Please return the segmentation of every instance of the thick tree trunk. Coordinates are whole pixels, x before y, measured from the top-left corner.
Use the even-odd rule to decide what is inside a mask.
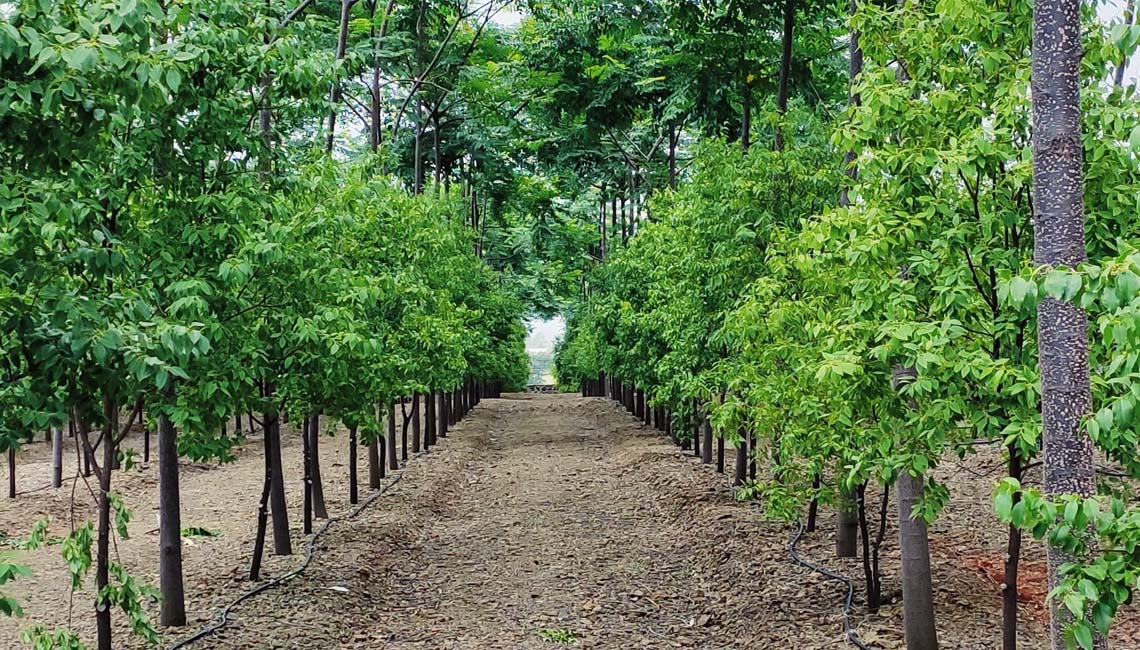
[[[323,482],[321,473],[320,454],[320,414],[312,414],[310,428],[310,473],[313,507],[313,514],[316,518],[325,519],[329,517],[323,493]]]
[[[162,596],[159,621],[162,626],[186,626],[186,615],[183,576],[179,479],[179,460],[177,446],[177,432],[173,423],[165,413],[160,413],[158,417],[159,495],[159,583]]]
[[[1081,3],[1077,0],[1037,0],[1034,5],[1034,28],[1031,70],[1032,126],[1035,265],[1039,267],[1074,268],[1086,260],[1083,195],[1083,158],[1080,103],[1080,70],[1082,54]],[[1096,493],[1092,443],[1081,421],[1092,410],[1088,348],[1088,318],[1077,306],[1048,296],[1038,304],[1038,343],[1041,385],[1045,491],[1049,496],[1072,495],[1091,496]],[[1050,626],[1053,649],[1065,649],[1065,628],[1071,619],[1059,598],[1050,601]],[[1075,560],[1057,547],[1048,547],[1049,589],[1057,586],[1060,565]],[[1098,635],[1094,644],[1096,648],[1107,648],[1107,641]]]
[[[902,579],[904,626],[907,650],[937,650],[938,644],[934,612],[928,533],[925,519],[911,517],[912,510],[921,500],[924,489],[924,478],[912,476],[904,470],[897,482],[897,493],[899,528],[898,534],[902,560]]]

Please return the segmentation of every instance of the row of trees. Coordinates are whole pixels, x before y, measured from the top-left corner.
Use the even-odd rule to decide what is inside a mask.
[[[184,625],[178,478],[179,458],[227,460],[238,437],[225,435],[226,424],[239,413],[258,413],[263,427],[266,476],[250,578],[257,579],[269,519],[277,554],[292,552],[281,460],[281,418],[305,423],[306,452],[315,451],[320,413],[346,426],[353,450],[358,439],[368,447],[374,488],[385,467],[398,468],[394,412],[385,431],[383,416],[404,395],[426,396],[426,442],[479,394],[525,383],[528,367],[521,319],[528,305],[483,258],[478,177],[437,163],[435,184],[422,182],[421,127],[416,129],[413,178],[401,174],[401,138],[384,148],[380,113],[391,103],[421,105],[430,71],[421,67],[399,97],[354,77],[387,53],[384,35],[426,34],[427,3],[418,3],[420,24],[404,25],[416,8],[345,1],[335,15],[310,0],[295,6],[227,0],[25,0],[0,4],[0,323],[0,445],[14,449],[39,431],[72,427],[97,480],[97,521],[73,525],[61,546],[76,590],[94,573],[98,648],[112,649],[112,610],[123,609],[133,631],[154,643],[158,638],[139,601],[149,592],[112,559],[113,537],[125,535],[130,510],[114,490],[114,476],[134,462],[121,441],[140,422],[158,433],[160,624]],[[454,56],[455,48],[473,50],[480,37],[470,26],[477,12],[449,5],[451,18],[466,37],[419,44]],[[345,96],[373,92],[368,129],[336,131],[338,113],[359,110]],[[72,631],[36,626],[24,635],[36,647],[81,647]],[[309,533],[320,468],[308,453],[304,533]],[[458,166],[476,166],[477,155],[456,154]],[[28,540],[34,546],[46,534],[41,525]],[[392,130],[407,140],[398,115]],[[5,563],[5,580],[18,570]]]
[[[846,37],[827,30],[839,17],[789,1],[741,51],[767,52],[777,82],[763,114],[767,141],[753,144],[750,88],[735,106],[739,120],[719,118],[668,136],[691,161],[678,175],[673,154],[656,159],[657,173],[677,189],[656,192],[628,229],[602,206],[599,232],[605,256],[585,282],[557,359],[559,380],[598,395],[605,387],[639,413],[642,392],[667,415],[678,438],[695,442],[711,463],[713,436],[735,444],[738,495],[764,499],[767,512],[790,519],[809,513],[808,530],[821,501],[839,510],[836,553],[852,557],[862,545],[869,609],[879,607],[878,547],[866,524],[896,494],[907,648],[937,648],[927,530],[950,496],[930,475],[948,454],[1000,446],[1010,475],[995,492],[996,514],[1009,525],[1003,589],[1005,649],[1016,647],[1018,568],[1023,530],[1049,542],[1054,647],[1101,647],[1118,608],[1129,601],[1138,576],[1136,515],[1125,484],[1094,480],[1093,443],[1117,466],[1111,473],[1138,479],[1134,421],[1137,204],[1140,101],[1119,75],[1140,35],[1130,21],[1107,28],[1072,1],[1030,3],[1004,0],[948,0],[936,3],[852,3]],[[838,67],[812,44],[846,41],[850,93],[841,99],[811,82]],[[681,73],[658,106],[682,100],[699,107]],[[1044,462],[1044,492],[1021,485],[1031,467]],[[734,144],[703,136],[723,134],[736,127]],[[871,505],[865,496],[876,483],[883,500]],[[693,36],[670,22],[674,40]],[[801,19],[819,26],[804,36]]]

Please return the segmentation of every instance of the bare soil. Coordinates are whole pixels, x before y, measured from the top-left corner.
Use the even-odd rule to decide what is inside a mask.
[[[485,401],[432,452],[412,459],[389,490],[355,519],[335,522],[316,544],[314,559],[303,574],[234,608],[229,625],[189,647],[196,649],[435,649],[472,650],[548,648],[562,641],[581,648],[735,648],[817,650],[846,647],[842,627],[843,587],[791,562],[786,547],[796,527],[767,519],[759,506],[733,501],[727,478],[682,452],[604,399],[559,395],[519,395]],[[950,484],[953,500],[932,531],[939,633],[944,648],[975,650],[1000,648],[1000,598],[992,567],[999,567],[1006,533],[991,514],[990,493],[1000,473],[996,453],[984,452],[965,461],[945,461],[938,477]],[[183,473],[183,524],[219,531],[222,537],[186,542],[186,576],[191,627],[167,631],[167,644],[186,637],[251,585],[245,578],[262,475],[260,439],[241,447],[237,461],[224,466],[187,466]],[[18,631],[33,621],[66,626],[70,599],[58,546],[24,556],[36,573],[9,590],[25,605],[26,619],[0,621],[0,647],[17,647]],[[117,542],[117,557],[132,573],[153,582],[157,552],[155,467],[116,475],[116,487],[136,512],[130,539]],[[0,502],[0,529],[17,535],[43,514],[50,514],[64,532],[70,519],[70,489],[42,489]],[[301,459],[299,438],[288,434],[284,454],[296,556],[268,558],[267,576],[297,567],[305,540],[300,534]],[[333,517],[347,514],[347,442],[342,435],[321,441],[325,497]],[[832,559],[834,515],[824,508],[819,532],[805,535],[798,548],[805,559],[854,577],[861,593],[863,572],[858,561]],[[901,610],[896,601],[877,615],[865,615],[858,597],[853,620],[864,643],[883,650],[901,648]],[[1023,613],[1021,648],[1047,648],[1037,587],[1030,587]],[[33,489],[49,475],[45,445],[38,443],[21,452],[18,480]],[[892,515],[883,551],[886,594],[897,592],[898,555]],[[92,638],[91,593],[75,596],[72,628]],[[1133,611],[1114,634],[1115,648],[1139,647]],[[1028,584],[1040,577],[1040,545],[1027,543]],[[138,647],[120,628],[116,647]],[[84,504],[75,515],[85,517],[92,508]]]

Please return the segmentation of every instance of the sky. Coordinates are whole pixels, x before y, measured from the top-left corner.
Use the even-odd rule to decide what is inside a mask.
[[[518,25],[522,20],[524,16],[521,12],[513,10],[502,10],[497,13],[493,19],[495,23],[502,27],[513,27]]]
[[[556,342],[562,335],[565,329],[565,322],[561,316],[549,320],[537,319],[529,319],[526,324],[530,333],[527,338],[526,345],[528,352],[543,351],[552,351]]]

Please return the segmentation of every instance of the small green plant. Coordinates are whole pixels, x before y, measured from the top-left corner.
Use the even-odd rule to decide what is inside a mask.
[[[183,538],[218,538],[222,536],[221,532],[197,526],[190,526],[182,529],[181,533]]]
[[[569,644],[574,643],[577,639],[576,634],[571,630],[556,628],[545,628],[539,632],[539,636],[545,641],[555,643]]]

